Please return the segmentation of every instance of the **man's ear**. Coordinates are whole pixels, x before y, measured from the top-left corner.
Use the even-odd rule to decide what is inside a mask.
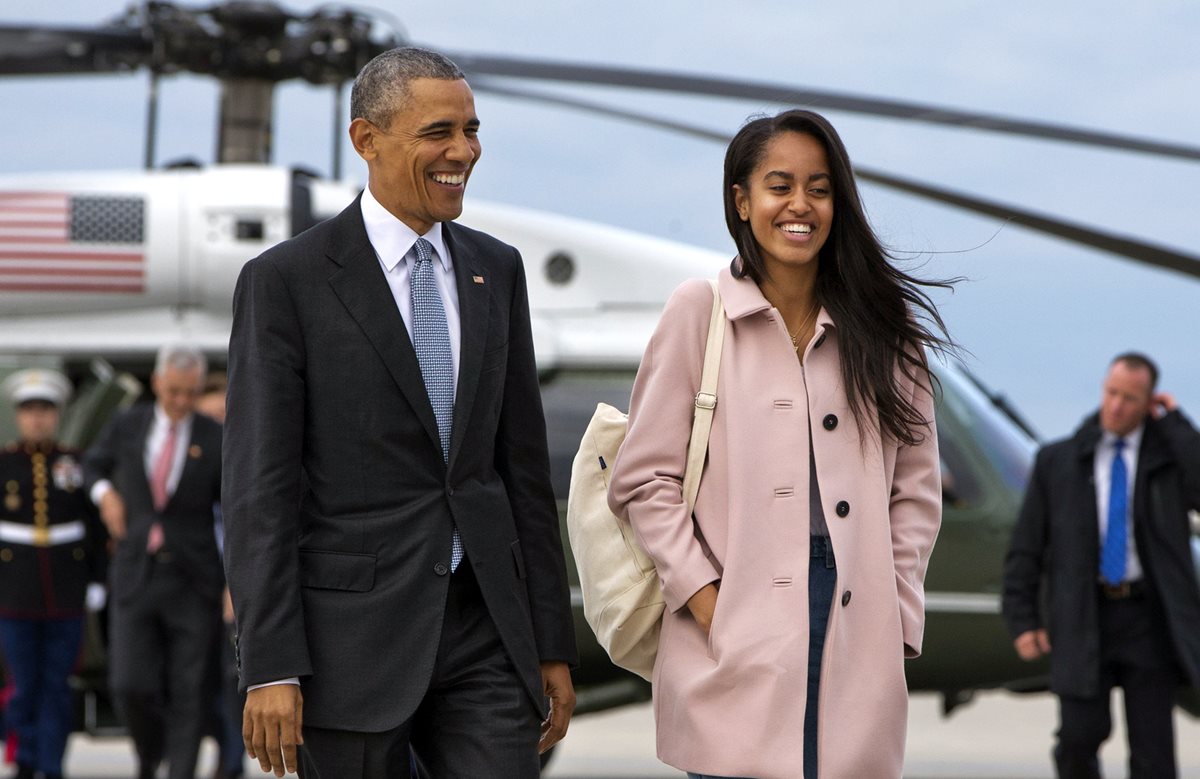
[[[348,131],[352,145],[361,158],[367,161],[373,160],[376,156],[377,128],[367,120],[360,117],[354,119],[351,123]]]

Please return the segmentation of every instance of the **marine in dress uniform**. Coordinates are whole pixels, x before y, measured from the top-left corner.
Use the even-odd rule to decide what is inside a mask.
[[[103,591],[106,534],[84,488],[80,454],[55,442],[59,411],[70,396],[71,386],[62,373],[33,368],[13,374],[3,385],[3,393],[15,406],[20,439],[0,452],[0,639],[5,661],[15,689],[6,711],[6,725],[16,738],[17,779],[54,779],[62,776],[62,764],[68,736],[73,726],[73,706],[67,679],[80,654],[86,598],[99,607]]]

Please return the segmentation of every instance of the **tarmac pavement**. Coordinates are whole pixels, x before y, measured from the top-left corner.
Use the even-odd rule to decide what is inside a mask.
[[[1047,694],[1020,696],[990,692],[957,710],[948,720],[941,717],[939,697],[919,694],[911,700],[905,779],[1053,779],[1050,754],[1057,713],[1055,699]],[[650,706],[645,704],[580,718],[572,723],[567,740],[560,746],[547,774],[548,779],[656,779],[668,777],[679,779],[684,775],[656,761],[654,750],[654,728]],[[94,739],[76,735],[71,741],[66,769],[68,779],[127,779],[134,774],[131,744],[125,739]],[[1176,711],[1176,734],[1182,779],[1200,779],[1200,721]],[[1126,776],[1125,738],[1119,695],[1114,696],[1116,729],[1101,753],[1106,777]],[[199,777],[211,776],[214,748],[206,742]],[[267,776],[247,762],[247,777]]]

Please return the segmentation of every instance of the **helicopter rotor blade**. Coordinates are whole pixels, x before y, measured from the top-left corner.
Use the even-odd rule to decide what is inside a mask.
[[[872,168],[855,165],[857,179],[979,215],[999,218],[1030,230],[1103,251],[1139,264],[1160,268],[1200,279],[1200,256],[1191,255],[1166,247],[1094,229],[1085,225],[887,173]],[[476,79],[472,82],[478,90],[520,99],[531,100],[633,122],[706,140],[727,143],[731,135],[673,120],[579,99],[498,84],[489,79]]]
[[[697,95],[756,100],[803,106],[820,110],[843,111],[893,119],[996,132],[1195,161],[1200,161],[1200,147],[983,113],[816,89],[647,70],[458,53],[450,56],[468,75],[497,76],[647,89]]]
[[[153,44],[137,32],[125,29],[61,28],[0,25],[0,75],[39,75],[109,73],[133,70],[148,63]]]

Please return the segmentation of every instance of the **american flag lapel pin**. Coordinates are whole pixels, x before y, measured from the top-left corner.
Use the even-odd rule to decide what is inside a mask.
[[[483,276],[479,275],[472,275],[472,279],[475,284],[482,285],[485,283]]]

